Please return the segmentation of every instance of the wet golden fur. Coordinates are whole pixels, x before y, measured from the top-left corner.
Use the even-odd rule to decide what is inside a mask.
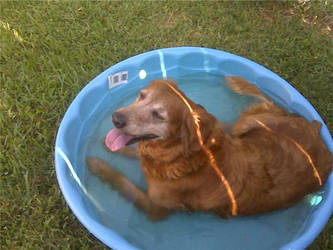
[[[205,144],[213,154],[219,166],[229,183],[234,193],[238,207],[238,215],[248,215],[262,213],[290,206],[307,194],[318,190],[320,187],[308,160],[289,138],[299,143],[302,147],[311,157],[324,184],[332,169],[332,156],[321,138],[320,133],[321,124],[315,121],[311,123],[299,116],[291,114],[277,106],[256,87],[239,77],[227,77],[229,87],[239,93],[257,97],[261,102],[252,106],[242,114],[229,133],[226,133],[220,123],[200,105],[194,103],[187,98],[194,110],[199,113],[201,130]],[[90,169],[104,180],[109,182],[121,193],[147,214],[149,218],[155,220],[163,218],[173,211],[180,210],[214,212],[224,218],[231,217],[231,203],[225,187],[210,164],[198,141],[192,116],[182,101],[167,85],[164,80],[155,80],[148,89],[149,93],[167,110],[168,136],[162,139],[143,141],[138,144],[138,154],[127,148],[121,150],[125,155],[134,156],[139,155],[142,168],[148,182],[148,191],[144,192],[133,184],[125,177],[100,159],[92,157],[87,158]],[[257,123],[256,119],[268,126],[274,133],[268,131]],[[176,88],[175,83],[167,82]]]

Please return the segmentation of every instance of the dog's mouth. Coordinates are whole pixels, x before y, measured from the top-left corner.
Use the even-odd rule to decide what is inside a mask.
[[[157,138],[158,136],[154,134],[150,134],[139,136],[135,136],[127,134],[118,129],[115,128],[110,131],[107,135],[105,141],[105,145],[112,151],[116,151],[128,145],[138,142],[146,140],[149,140]]]

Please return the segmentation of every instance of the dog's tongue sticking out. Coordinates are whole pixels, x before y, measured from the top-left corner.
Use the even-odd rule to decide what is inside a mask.
[[[134,138],[134,136],[127,135],[125,134],[120,130],[115,128],[116,129],[113,129],[108,133],[106,137],[105,144],[111,151],[116,151],[124,147],[130,140]]]

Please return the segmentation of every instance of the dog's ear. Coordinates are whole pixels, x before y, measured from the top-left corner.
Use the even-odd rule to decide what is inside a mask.
[[[184,113],[184,115],[181,127],[181,141],[183,148],[184,155],[187,156],[191,155],[191,153],[198,151],[202,148],[201,147],[197,133],[196,129],[197,129],[192,116],[190,112],[186,110]]]
[[[200,134],[202,139],[205,146],[209,148],[214,144],[217,144],[220,138],[222,131],[216,127],[217,122],[215,118],[206,111],[201,105],[195,104],[194,107],[194,112],[198,115],[200,130]],[[183,147],[184,154],[187,156],[199,151],[202,149],[198,135],[197,127],[194,121],[193,115],[189,112],[185,112],[181,128],[181,139]]]

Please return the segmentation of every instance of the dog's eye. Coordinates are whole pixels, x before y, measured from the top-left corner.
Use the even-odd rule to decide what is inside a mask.
[[[159,113],[155,110],[153,112],[152,110],[152,115],[153,117],[158,119],[161,120],[165,120],[165,118]]]
[[[146,94],[145,93],[141,91],[139,94],[139,95],[138,99],[141,100],[143,100],[146,96]]]

